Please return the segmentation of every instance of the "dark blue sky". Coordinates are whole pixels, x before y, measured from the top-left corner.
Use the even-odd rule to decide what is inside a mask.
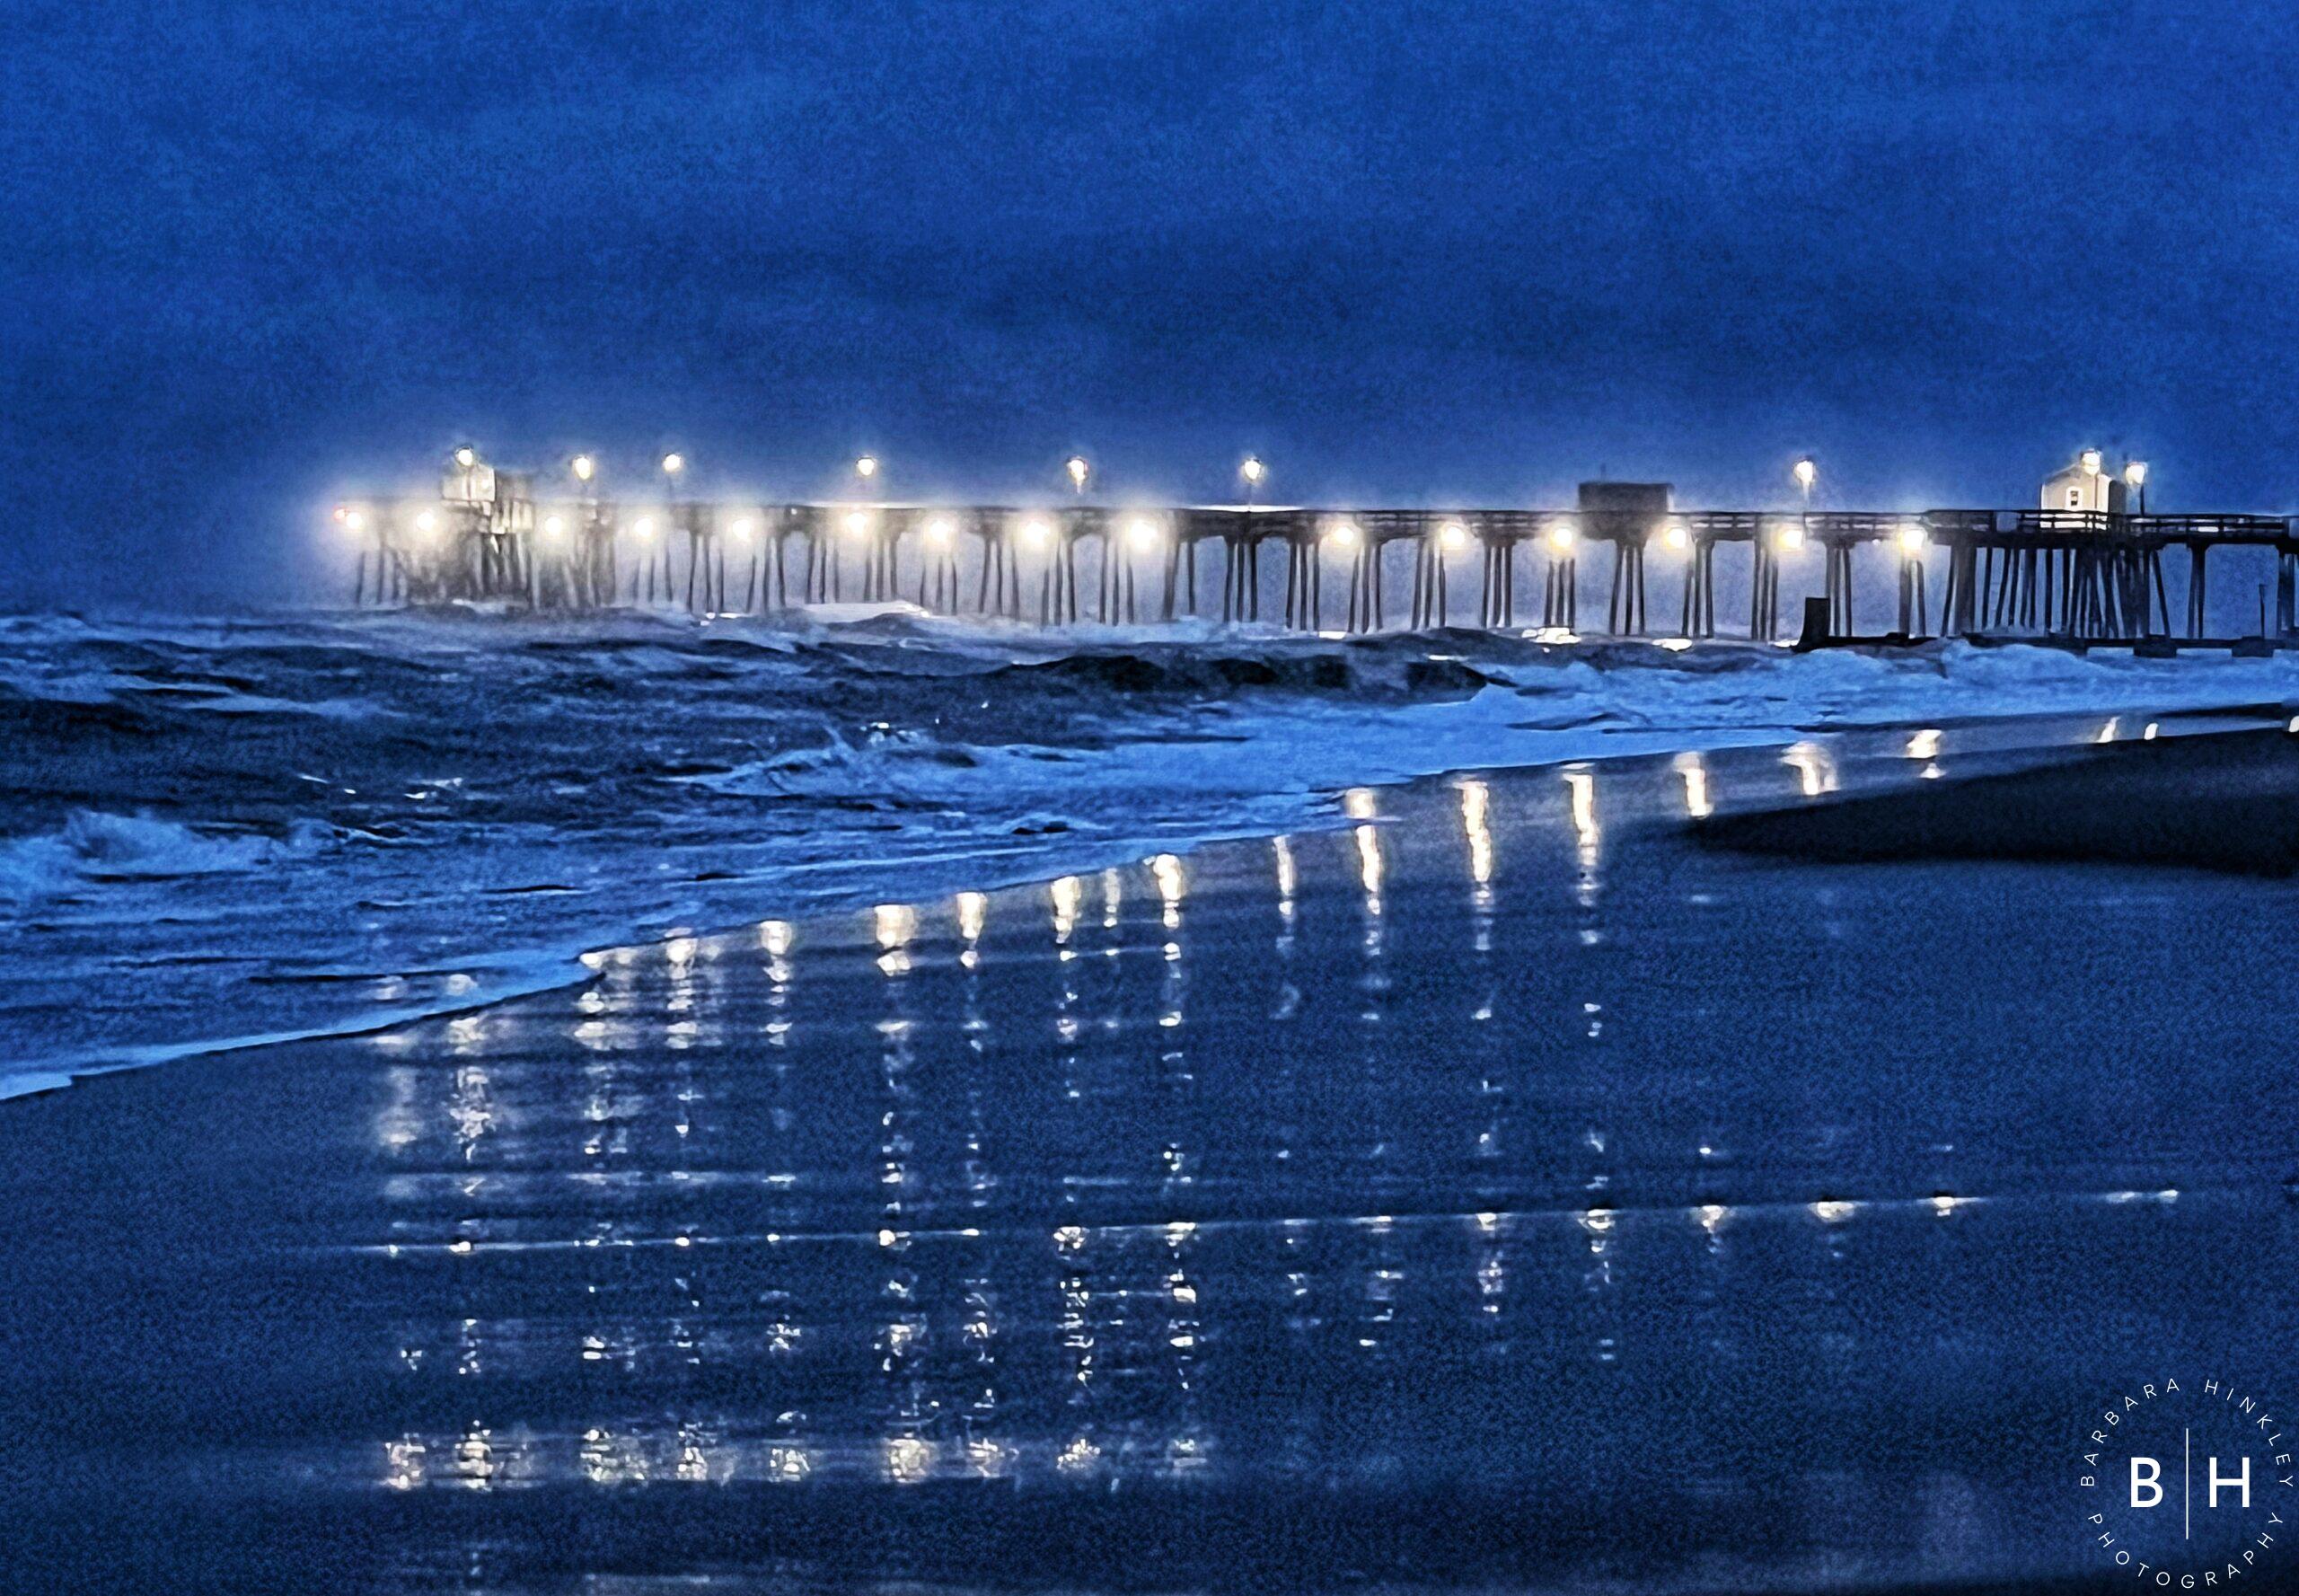
[[[1243,450],[1263,452],[1286,499],[1558,503],[1584,474],[1673,479],[1684,502],[1781,500],[1796,453],[1816,451],[1837,504],[2027,503],[2040,475],[2086,441],[2146,454],[2159,504],[2284,509],[2299,498],[2290,367],[2299,330],[2299,120],[2285,106],[2299,27],[2288,6],[1949,4],[1304,4],[277,5],[13,4],[0,75],[0,163],[10,206],[0,256],[0,595],[193,603],[293,591],[337,490],[418,481],[464,436],[511,464],[594,447],[626,479],[672,442],[693,455],[699,486],[820,494],[859,447],[883,454],[896,494],[1049,492],[1071,449],[1094,457],[1112,494],[1223,498]]]

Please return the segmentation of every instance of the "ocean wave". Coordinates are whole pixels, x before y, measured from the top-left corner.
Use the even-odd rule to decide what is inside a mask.
[[[152,816],[76,810],[55,833],[12,839],[0,843],[0,895],[22,900],[50,896],[107,882],[150,882],[259,870],[313,856],[339,839],[336,830],[319,822],[296,822],[281,836],[251,833],[236,827],[198,827]]]
[[[1458,630],[1343,639],[1207,622],[1061,629],[950,622],[901,606],[847,606],[731,622],[655,612],[591,617],[447,612],[230,618],[0,617],[0,955],[16,977],[0,992],[0,1069],[23,1076],[271,1035],[342,1030],[508,988],[488,973],[508,959],[524,980],[579,978],[575,953],[701,926],[1033,878],[1226,836],[1333,822],[1339,790],[1440,772],[1796,739],[1818,729],[2060,711],[2270,703],[2299,692],[2299,670],[2283,659],[2174,661],[1954,644],[1890,653],[1554,639]],[[132,983],[133,1000],[90,1005],[75,995],[108,983]]]

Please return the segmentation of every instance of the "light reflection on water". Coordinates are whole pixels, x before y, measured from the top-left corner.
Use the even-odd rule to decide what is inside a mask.
[[[2124,1355],[2101,1331],[2102,1292],[2166,1291],[2157,1258],[2288,1251],[2284,1204],[2233,1199],[2286,1156],[2289,1116],[2218,1109],[2243,1007],[2200,1002],[2171,1027],[2131,984],[2098,992],[2078,956],[2108,944],[2130,966],[2205,978],[2175,955],[2220,913],[2140,877],[2055,872],[2050,891],[1961,893],[1949,877],[1824,872],[1698,853],[1673,829],[1724,802],[1797,801],[1955,754],[1903,733],[1864,753],[1832,743],[1349,791],[1331,829],[1154,858],[1040,884],[670,940],[599,960],[596,982],[574,998],[514,1004],[340,1051],[360,1062],[356,1157],[324,1194],[324,1239],[302,1250],[348,1304],[327,1341],[280,1348],[382,1383],[317,1478],[409,1502],[662,1488],[657,1558],[678,1566],[680,1503],[740,1488],[885,1493],[962,1516],[980,1485],[1178,1489],[1200,1503],[1287,1490],[1356,1493],[1374,1519],[1466,1482],[1518,1507],[1646,1494],[1643,1512],[1701,1525],[1690,1546],[1655,1531],[1655,1567],[1996,1574],[2072,1567],[2074,1549],[2035,1530],[2051,1459],[1996,1445],[1960,1392],[1975,1361],[2049,1391]],[[542,1550],[501,1526],[473,1539],[482,1584]],[[2184,1106],[2144,1142],[2117,1133],[2134,1102]],[[1959,1523],[1917,1543],[1904,1528],[1944,1499]],[[1961,961],[1945,983],[1925,962],[2014,945],[2026,959]],[[1784,1553],[1781,1514],[1817,1495],[1841,1511],[1797,1521]],[[1675,1443],[1698,1460],[1659,1486],[1650,1459]],[[2228,1333],[2263,1345],[2289,1327],[2265,1320]],[[2126,1260],[2105,1283],[2085,1263],[2106,1248]],[[929,1536],[898,1566],[934,1572]]]

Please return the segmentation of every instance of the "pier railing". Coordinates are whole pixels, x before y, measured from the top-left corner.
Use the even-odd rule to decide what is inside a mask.
[[[1366,632],[1392,623],[1392,584],[1405,587],[1411,626],[1451,625],[1456,598],[1474,598],[1477,625],[1519,626],[1520,564],[1539,567],[1541,627],[1578,631],[1581,553],[1600,546],[1609,553],[1607,631],[1648,635],[1647,564],[1673,560],[1682,568],[1676,636],[1717,636],[1718,551],[1742,548],[1748,637],[1779,638],[1783,571],[1817,556],[1831,636],[1853,633],[1856,551],[1874,547],[1898,585],[1898,635],[1932,631],[1931,577],[1940,574],[1939,630],[1953,634],[2026,631],[2104,641],[2171,636],[2163,553],[2187,551],[2184,637],[2204,636],[2208,554],[2233,547],[2268,550],[2274,562],[2274,634],[2299,632],[2299,535],[2291,518],[2272,516],[1936,508],[1913,512],[1690,510],[1654,516],[1606,509],[1411,509],[1286,507],[956,506],[880,502],[757,505],[709,501],[535,500],[508,474],[497,498],[374,500],[338,508],[358,549],[354,602],[383,604],[489,599],[570,610],[653,602],[738,614],[839,601],[907,601],[936,613],[1060,622],[1170,620],[1185,614]],[[1281,603],[1264,595],[1264,553],[1282,575]]]

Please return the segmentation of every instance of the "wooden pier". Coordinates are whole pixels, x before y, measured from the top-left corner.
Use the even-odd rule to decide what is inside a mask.
[[[686,499],[633,504],[593,497],[539,501],[530,478],[479,466],[485,492],[451,478],[446,497],[350,503],[335,513],[357,550],[355,603],[382,604],[493,600],[557,610],[673,604],[707,613],[760,613],[821,602],[905,600],[935,613],[1035,621],[1133,622],[1199,616],[1350,632],[1451,625],[1581,631],[1581,559],[1599,560],[1606,635],[1782,639],[1783,575],[1807,586],[1817,572],[1832,634],[1852,635],[1860,572],[1890,585],[1900,638],[2020,634],[2100,642],[2207,637],[2211,554],[2249,547],[2271,560],[2271,580],[2259,586],[2258,638],[2299,634],[2299,538],[2288,516],[1967,509],[1889,512],[1690,510],[1643,516],[1613,509],[1364,509],[1238,506],[1136,508],[1075,503],[1041,508],[874,502],[746,505]],[[1678,603],[1656,628],[1647,604],[1648,569],[1675,564]],[[2176,629],[2167,564],[2182,580]],[[1725,551],[1738,580],[1728,594],[1718,557]]]

